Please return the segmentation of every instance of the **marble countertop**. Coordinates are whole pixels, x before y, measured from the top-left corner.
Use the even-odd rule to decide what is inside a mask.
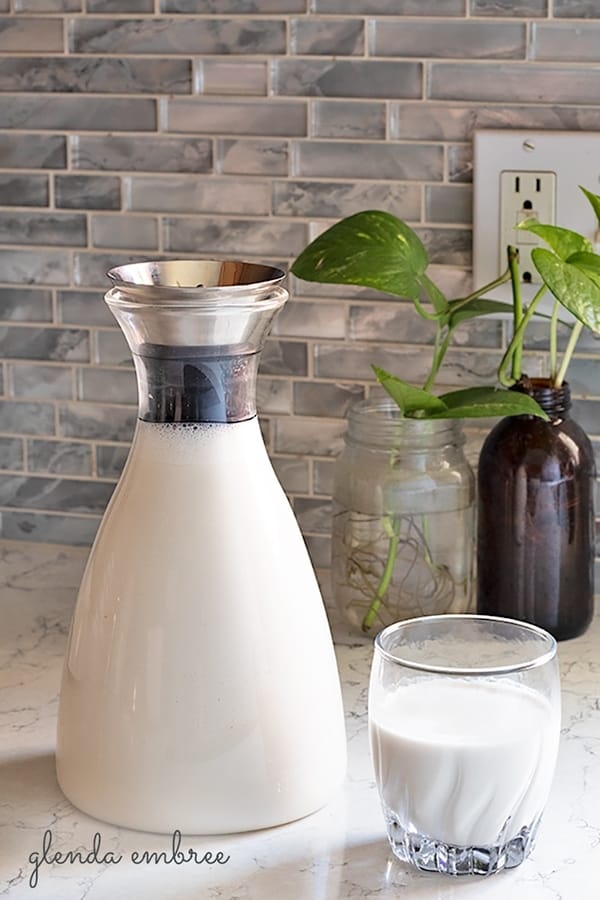
[[[0,541],[0,897],[52,900],[132,900],[338,900],[407,898],[411,900],[592,900],[600,898],[600,618],[596,618],[587,635],[560,645],[563,698],[563,724],[559,762],[553,790],[533,854],[520,868],[488,878],[454,878],[413,872],[394,858],[388,848],[368,751],[366,704],[371,644],[353,645],[341,638],[337,646],[347,717],[349,768],[346,783],[326,808],[303,820],[266,831],[218,837],[182,837],[181,851],[195,850],[196,858],[221,853],[220,861],[177,864],[133,862],[132,855],[145,851],[172,852],[172,838],[115,828],[78,812],[61,794],[54,775],[55,724],[60,674],[70,615],[87,553],[75,548]],[[49,831],[52,842],[46,855],[77,850],[84,856],[92,852],[96,833],[96,862],[37,863]]]

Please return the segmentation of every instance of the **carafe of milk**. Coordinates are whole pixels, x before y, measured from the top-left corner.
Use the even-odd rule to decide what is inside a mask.
[[[344,777],[346,749],[339,681],[330,633],[317,583],[296,520],[271,466],[256,418],[255,385],[259,354],[273,318],[287,299],[280,270],[252,263],[184,260],[125,265],[109,272],[114,285],[105,297],[133,352],[139,391],[139,419],[127,463],[104,517],[85,570],[71,627],[60,696],[56,770],[62,791],[80,810],[113,824],[156,832],[199,834],[226,833],[270,827],[305,816],[325,805]]]

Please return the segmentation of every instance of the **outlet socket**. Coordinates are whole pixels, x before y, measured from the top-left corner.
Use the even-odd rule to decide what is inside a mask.
[[[532,261],[531,252],[534,247],[542,244],[542,240],[532,233],[518,228],[519,223],[533,216],[545,224],[555,224],[556,196],[556,174],[552,172],[539,172],[518,170],[506,171],[500,172],[500,239],[498,249],[498,266],[499,270],[506,266],[506,248],[509,244],[517,247],[519,251],[520,271],[523,284],[541,284],[541,279]]]
[[[521,211],[516,194],[514,177],[517,173],[523,179],[519,188],[536,187],[536,177],[542,178],[540,194],[543,198],[541,211],[537,200],[537,209],[540,221],[559,225],[583,233],[593,241],[597,240],[597,222],[589,203],[579,189],[579,184],[596,193],[600,193],[600,132],[557,132],[494,130],[481,130],[474,133],[473,277],[474,285],[478,287],[495,279],[506,267],[506,244],[513,243],[520,247],[521,260],[530,258],[531,249],[539,242],[532,234],[535,244],[527,244],[526,232],[514,232],[515,224],[513,214]],[[530,267],[533,282],[522,284],[525,303],[532,298],[536,290],[534,267]],[[510,285],[503,285],[487,296],[511,302]],[[553,302],[547,296],[541,303],[540,312],[549,313]],[[554,213],[551,209],[550,195],[554,195]],[[554,176],[554,189],[551,180],[545,180],[547,175]],[[525,200],[535,201],[529,195]]]

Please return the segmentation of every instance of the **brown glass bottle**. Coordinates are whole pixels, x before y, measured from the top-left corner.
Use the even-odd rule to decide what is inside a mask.
[[[478,473],[478,532],[477,565],[478,569],[477,608],[479,613],[509,617],[534,623],[546,629],[559,640],[575,637],[587,629],[593,613],[594,575],[594,495],[595,465],[591,443],[582,428],[569,417],[570,393],[568,383],[556,389],[545,379],[523,379],[514,389],[531,394],[550,417],[550,421],[526,415],[504,418],[488,435],[481,452]]]

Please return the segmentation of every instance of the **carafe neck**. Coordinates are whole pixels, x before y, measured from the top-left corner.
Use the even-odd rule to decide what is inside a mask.
[[[568,418],[571,405],[570,387],[568,383],[564,382],[558,387],[553,385],[548,378],[530,378],[525,376],[515,385],[511,389],[530,395],[548,415],[552,421]]]

